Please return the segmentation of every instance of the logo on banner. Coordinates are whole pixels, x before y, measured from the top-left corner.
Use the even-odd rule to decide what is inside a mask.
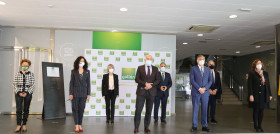
[[[102,109],[106,109],[106,105],[102,105]]]
[[[169,115],[170,114],[169,111],[166,111],[166,115]]]
[[[101,103],[101,99],[96,99],[96,103]]]
[[[170,57],[171,55],[171,53],[166,53],[166,57]]]
[[[138,62],[143,62],[143,58],[138,58]]]
[[[108,73],[108,69],[106,68],[104,68],[103,72],[106,73]]]
[[[102,62],[98,62],[98,66],[97,64],[98,67],[102,67]]]
[[[120,116],[121,115],[124,115],[124,111],[119,111]]]
[[[155,53],[155,57],[159,57],[160,55],[160,53]]]
[[[126,56],[126,52],[124,51],[122,51],[121,54],[122,56]]]
[[[160,59],[162,60],[160,61],[165,63],[165,59]]]
[[[109,61],[109,57],[104,57],[104,61]]]
[[[92,56],[92,61],[97,61],[97,56]]]
[[[115,105],[115,109],[119,109],[119,105]]]
[[[131,111],[131,115],[135,115],[135,111]]]
[[[110,55],[114,55],[114,51],[110,51]]]
[[[130,109],[130,105],[126,105],[126,109]]]
[[[103,51],[102,50],[98,50],[98,55],[103,55]]]
[[[133,56],[137,56],[137,52],[133,52]]]
[[[91,50],[86,50],[86,54],[91,54]]]
[[[84,111],[84,115],[89,115],[89,111]]]
[[[92,97],[96,97],[96,93],[94,92],[92,92],[91,95]]]
[[[91,105],[91,109],[95,109],[95,105]]]
[[[170,69],[170,64],[167,64],[166,67],[166,69]]]
[[[96,73],[96,68],[92,68],[92,73]]]
[[[122,68],[122,80],[135,80],[135,73],[136,69],[134,68]]]
[[[155,67],[159,67],[159,64],[155,64]]]
[[[120,61],[120,57],[116,57],[116,61]]]
[[[91,64],[91,62],[88,62],[88,66],[92,65]]]
[[[124,99],[120,99],[120,103],[124,103]]]
[[[131,99],[131,103],[136,103],[136,99]]]
[[[97,77],[98,79],[102,79],[102,75],[100,74],[98,74]]]
[[[101,111],[96,111],[96,115],[101,115]]]
[[[132,58],[127,58],[127,62],[132,62]]]
[[[101,87],[99,85],[97,88],[97,91],[101,91]]]
[[[96,80],[92,80],[91,84],[92,82],[92,85],[96,85]]]
[[[130,93],[126,93],[126,97],[131,97],[131,94]]]
[[[148,52],[144,52],[144,56],[146,56],[150,54]]]

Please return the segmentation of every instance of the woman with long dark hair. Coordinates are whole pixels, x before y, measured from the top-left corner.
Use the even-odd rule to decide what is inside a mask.
[[[252,64],[252,69],[249,74],[248,81],[248,90],[249,106],[253,107],[253,115],[254,127],[257,133],[258,132],[264,132],[264,131],[261,124],[262,124],[264,109],[269,107],[269,102],[271,101],[272,97],[270,87],[268,72],[264,71],[263,64],[261,60],[257,59]]]
[[[69,94],[69,98],[72,102],[72,112],[74,117],[75,125],[75,132],[83,132],[82,126],[83,115],[86,103],[86,100],[90,98],[91,87],[90,82],[90,73],[88,69],[88,64],[86,60],[83,56],[79,56],[75,61],[74,64],[74,68],[71,72],[71,76]]]

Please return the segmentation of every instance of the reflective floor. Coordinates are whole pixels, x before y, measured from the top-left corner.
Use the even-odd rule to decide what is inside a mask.
[[[210,133],[254,133],[252,118],[252,110],[245,105],[225,105],[217,104],[216,120],[218,121],[218,124],[209,124],[209,128],[213,131]],[[185,134],[190,133],[192,113],[191,100],[176,99],[176,116],[168,117],[167,120],[167,124],[163,124],[159,123],[154,125],[153,119],[150,126],[151,134]],[[83,134],[132,134],[134,128],[133,121],[133,117],[115,117],[115,125],[106,125],[105,123],[106,117],[85,117],[84,119],[83,126],[84,130]],[[27,127],[28,127],[28,132],[25,134],[65,134],[74,133],[74,126],[73,119],[70,115],[65,119],[45,120],[41,120],[39,115],[30,115]],[[276,110],[265,110],[263,124],[263,128],[265,132],[270,133],[280,133],[280,124],[276,123]],[[12,134],[16,126],[16,120],[15,115],[0,115],[0,134]],[[143,122],[143,118],[139,130],[140,130],[140,134],[144,133]],[[197,133],[201,133],[201,126],[199,125]]]

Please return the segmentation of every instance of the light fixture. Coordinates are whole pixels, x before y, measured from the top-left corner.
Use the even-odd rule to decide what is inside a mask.
[[[55,6],[51,5],[48,5],[49,8],[53,8]]]
[[[237,15],[233,14],[228,17],[232,19],[237,18]]]
[[[249,12],[253,10],[249,8],[248,8],[241,8],[239,9],[240,11]]]
[[[234,52],[238,54],[242,52],[239,51]]]
[[[220,39],[216,39],[220,41],[222,39],[218,38]]]
[[[262,46],[257,45],[259,46],[256,46],[256,48],[260,48]]]
[[[125,12],[129,10],[126,8],[120,8],[120,11]]]
[[[117,30],[113,30],[110,32],[117,32]]]
[[[202,37],[204,35],[202,34],[197,34],[197,36]]]
[[[187,45],[189,43],[185,42],[181,44]]]
[[[0,1],[0,5],[6,5],[6,3],[2,1]]]

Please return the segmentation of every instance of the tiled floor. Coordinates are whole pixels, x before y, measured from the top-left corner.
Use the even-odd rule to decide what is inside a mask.
[[[209,124],[209,128],[213,131],[210,133],[253,133],[254,131],[252,121],[252,110],[245,105],[225,105],[217,104],[216,120],[218,121],[218,124]],[[153,124],[153,119],[150,126],[151,134],[185,134],[190,133],[192,113],[191,100],[176,99],[176,116],[168,117],[167,120],[167,124]],[[133,121],[133,117],[115,117],[115,125],[105,125],[105,117],[85,117],[83,126],[84,130],[83,134],[132,134],[134,128]],[[74,128],[72,116],[69,116],[65,119],[45,120],[41,120],[39,115],[31,115],[28,122],[28,130],[27,134],[66,134],[73,133]],[[280,124],[276,124],[276,110],[265,110],[263,124],[263,128],[265,132],[274,133],[280,133]],[[15,115],[0,115],[0,134],[11,134],[15,128],[16,124]],[[144,133],[143,129],[143,119],[140,128],[140,134]],[[201,133],[201,125],[197,128],[199,129],[197,133]]]

